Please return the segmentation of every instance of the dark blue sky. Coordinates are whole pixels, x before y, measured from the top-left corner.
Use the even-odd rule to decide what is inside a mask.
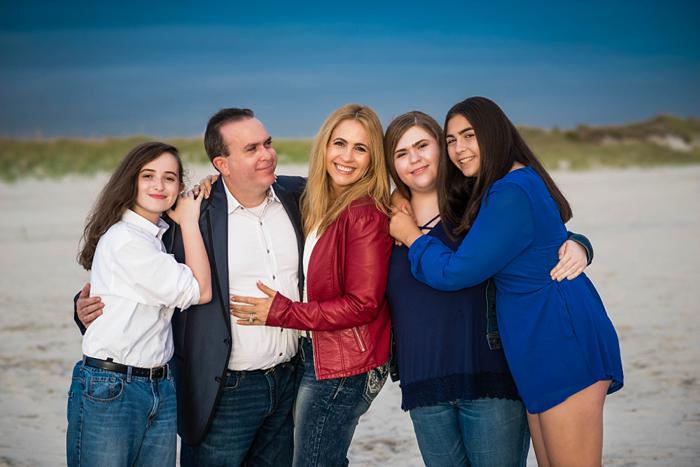
[[[250,5],[180,2],[0,2],[0,136],[200,135],[210,115],[223,106],[251,106],[276,137],[311,137],[331,110],[349,101],[373,105],[386,125],[393,116],[414,109],[424,110],[441,121],[448,107],[469,95],[485,95],[497,101],[517,124],[570,127],[580,123],[604,124],[639,120],[662,112],[700,117],[700,1],[577,2],[413,2],[357,2],[308,4],[259,2]]]

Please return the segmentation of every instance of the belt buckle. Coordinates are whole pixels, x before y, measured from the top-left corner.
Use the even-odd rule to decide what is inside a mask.
[[[153,368],[149,368],[149,378],[150,380],[161,379],[165,376],[163,372],[164,371],[164,367],[157,367]],[[160,371],[160,376],[158,377],[154,376]]]

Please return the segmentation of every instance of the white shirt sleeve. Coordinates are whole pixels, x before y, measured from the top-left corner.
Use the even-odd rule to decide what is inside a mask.
[[[152,245],[133,237],[114,251],[113,266],[115,275],[113,283],[109,288],[114,294],[128,298],[147,305],[174,307],[184,309],[199,302],[200,293],[199,286],[190,268],[186,265],[177,262],[172,255],[158,250]]]

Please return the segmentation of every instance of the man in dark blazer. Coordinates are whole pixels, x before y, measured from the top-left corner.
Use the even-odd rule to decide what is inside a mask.
[[[287,285],[296,287],[301,298],[303,289],[302,253],[304,240],[298,201],[306,181],[300,177],[275,177],[276,155],[270,138],[261,122],[247,109],[222,109],[210,119],[205,134],[205,147],[212,163],[222,176],[213,185],[210,197],[202,203],[199,222],[212,270],[213,299],[207,304],[193,306],[184,312],[176,312],[172,319],[175,353],[171,365],[175,371],[178,402],[178,431],[182,440],[181,465],[291,465],[293,446],[292,408],[296,390],[296,344],[292,344],[292,334],[279,338],[292,331],[277,329],[276,334],[262,339],[278,339],[267,346],[275,348],[274,355],[253,355],[250,361],[232,363],[236,356],[232,349],[246,344],[235,340],[239,332],[231,322],[229,303],[230,277],[235,281],[241,266],[230,254],[230,241],[244,241],[252,232],[228,231],[233,222],[246,222],[242,217],[232,221],[231,216],[251,216],[260,221],[261,230],[266,222],[276,226],[273,231],[258,233],[271,244],[262,247],[277,258],[269,264],[285,261],[295,261],[296,271],[286,270]],[[82,329],[102,313],[99,297],[89,297],[89,283],[81,292],[76,304],[76,321]],[[163,237],[164,246],[181,262],[185,262],[182,239],[177,225],[169,221],[171,227]],[[256,267],[268,259],[254,249],[241,254],[262,256],[246,258],[246,264]],[[267,280],[278,280],[277,275],[286,273],[272,270]],[[244,370],[237,370],[235,365],[243,365]]]

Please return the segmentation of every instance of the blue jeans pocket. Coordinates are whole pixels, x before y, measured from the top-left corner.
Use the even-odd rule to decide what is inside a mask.
[[[95,373],[84,371],[83,374],[85,378],[85,384],[83,393],[85,398],[97,402],[111,402],[120,398],[124,392],[125,384],[124,380],[116,374],[109,372],[101,372]]]
[[[368,403],[371,403],[378,394],[384,385],[389,373],[389,363],[386,363],[367,372],[367,379],[363,396]]]
[[[225,391],[229,391],[237,389],[239,387],[240,383],[241,376],[236,373],[230,373],[226,375],[224,384],[222,388]]]

